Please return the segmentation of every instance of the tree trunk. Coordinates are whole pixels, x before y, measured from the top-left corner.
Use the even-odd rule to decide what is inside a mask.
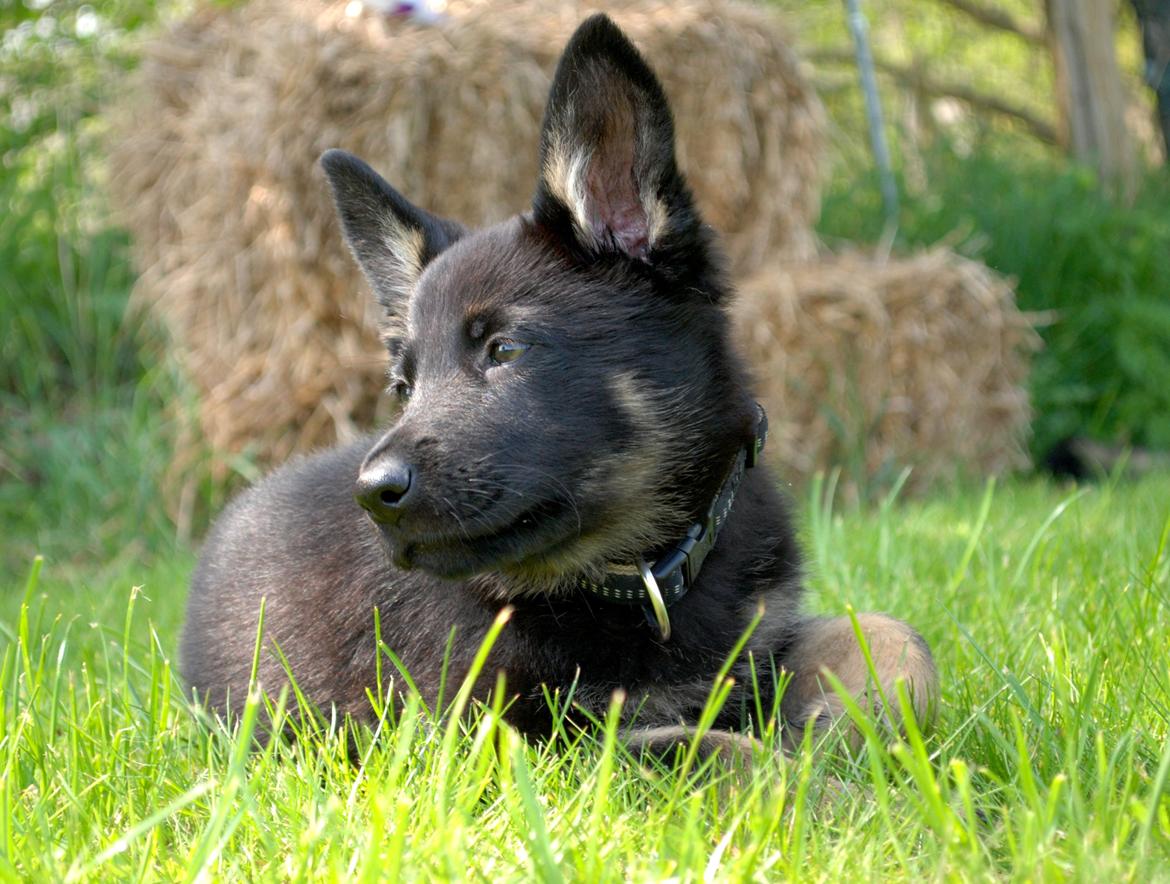
[[[1046,0],[1048,28],[1054,57],[1058,98],[1068,148],[1075,158],[1097,169],[1103,182],[1127,195],[1132,191],[1135,170],[1133,149],[1125,123],[1125,96],[1114,48],[1114,4],[1108,0]]]
[[[1166,164],[1170,167],[1170,0],[1131,0],[1141,30],[1145,60],[1145,80],[1156,95],[1158,120],[1165,147],[1164,155]]]

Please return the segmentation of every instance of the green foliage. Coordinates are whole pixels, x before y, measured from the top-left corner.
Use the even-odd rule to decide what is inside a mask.
[[[1167,179],[1151,173],[1142,184],[1134,207],[1121,206],[1104,197],[1088,173],[1068,167],[1058,153],[1032,138],[1017,118],[993,111],[987,103],[946,100],[878,70],[890,146],[902,175],[902,209],[897,244],[908,248],[947,240],[1018,280],[1019,304],[1052,320],[1042,332],[1047,349],[1036,357],[1031,389],[1037,413],[1032,444],[1037,455],[1072,433],[1160,448],[1170,448],[1170,246]],[[1057,122],[1051,57],[1045,47],[980,24],[947,4],[898,0],[882,3],[862,0],[875,56],[941,85],[954,84],[1007,105],[1048,127]],[[831,179],[820,228],[827,237],[872,242],[881,239],[883,220],[844,5],[837,0],[772,0],[786,16],[800,46],[816,63],[814,77],[829,110],[832,142]],[[1133,99],[1148,105],[1148,91],[1142,86],[1140,42],[1127,4],[1118,19],[1117,48],[1123,75]],[[1033,31],[1043,24],[1043,7],[1029,0],[1010,0],[991,5]]]
[[[98,110],[111,76],[131,65],[130,33],[155,17],[155,5],[144,0],[120,0],[100,8],[65,0],[20,3],[0,1],[0,192],[0,312],[10,318],[9,332],[0,339],[0,408],[12,409],[29,402],[59,402],[76,392],[92,397],[134,382],[143,372],[135,339],[137,328],[125,321],[126,302],[133,279],[126,256],[127,238],[110,226],[93,180],[101,175]]]
[[[133,278],[126,256],[126,236],[111,229],[85,230],[78,202],[85,197],[73,137],[64,134],[52,142],[13,151],[0,188],[0,308],[11,324],[0,342],[0,395],[24,402],[58,402],[75,392],[94,396],[114,390],[142,375],[134,325],[125,321],[126,302]]]
[[[5,534],[0,546],[0,575],[23,569],[34,554],[45,554],[60,565],[69,564],[99,575],[173,542],[175,527],[169,516],[176,507],[162,494],[172,455],[171,428],[161,412],[161,393],[176,386],[173,379],[152,373],[121,396],[107,395],[93,401],[79,397],[57,408],[31,407],[22,412],[12,408],[4,417],[4,439],[0,446],[0,518]]]
[[[7,320],[0,342],[0,518],[9,534],[0,548],[0,573],[26,563],[34,552],[50,553],[58,562],[83,561],[104,570],[175,533],[167,515],[177,508],[161,496],[162,478],[169,467],[172,429],[168,421],[187,394],[156,333],[128,311],[133,274],[127,236],[111,222],[104,198],[101,107],[123,72],[134,63],[135,34],[171,6],[146,0],[119,0],[94,6],[67,0],[0,0],[0,314]],[[85,524],[86,531],[61,532],[61,526]]]
[[[939,0],[862,0],[859,4],[867,22],[870,46],[878,65],[877,77],[891,150],[911,167],[919,161],[918,153],[940,135],[968,147],[989,138],[1011,144],[1013,150],[1037,158],[1056,159],[1060,151],[1050,143],[1059,122],[1052,55],[1043,39],[1035,39],[1044,29],[1044,6],[1036,0],[998,0],[974,4],[1005,15],[1034,39],[987,25]],[[812,79],[828,110],[833,151],[828,159],[835,172],[872,165],[867,124],[845,4],[842,0],[769,0],[781,15],[801,53],[813,63]],[[1144,61],[1137,23],[1127,2],[1118,6],[1115,46],[1128,101],[1150,121],[1132,131],[1145,151],[1157,150],[1152,95],[1143,82]]]
[[[958,247],[1017,280],[1018,302],[1023,309],[1040,313],[1045,349],[1035,357],[1031,388],[1035,410],[1034,448],[1039,454],[1058,440],[1073,433],[1157,448],[1170,448],[1170,227],[1170,177],[1151,172],[1130,207],[1104,196],[1089,172],[985,148],[965,157],[941,148],[928,157],[925,188],[903,188],[898,243],[910,247],[957,239]],[[821,230],[828,237],[874,242],[881,234],[881,209],[876,187],[860,177],[835,180],[825,201]]]

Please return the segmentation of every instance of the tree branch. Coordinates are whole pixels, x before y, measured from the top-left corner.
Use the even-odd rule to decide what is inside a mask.
[[[877,70],[890,77],[900,85],[932,96],[953,98],[976,109],[1013,119],[1045,143],[1055,145],[1059,143],[1057,132],[1053,125],[1025,108],[995,96],[976,90],[964,83],[941,80],[911,66],[875,58],[874,63]],[[854,64],[853,51],[845,49],[821,49],[807,54],[811,61],[839,64]]]
[[[962,13],[980,24],[1005,31],[1013,34],[1032,44],[1042,46],[1046,45],[1047,39],[1043,28],[1035,24],[1017,22],[1009,13],[1002,10],[986,6],[976,0],[936,0]]]

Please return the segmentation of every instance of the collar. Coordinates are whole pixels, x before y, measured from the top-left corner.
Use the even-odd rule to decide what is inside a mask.
[[[577,586],[607,601],[631,605],[642,604],[648,619],[657,625],[663,640],[669,639],[671,631],[667,609],[681,599],[695,583],[702,567],[730,513],[737,492],[746,470],[757,465],[767,437],[767,417],[762,407],[756,403],[756,417],[751,437],[739,450],[729,472],[701,520],[692,524],[682,539],[671,546],[650,565],[643,555],[634,564],[611,566],[600,584],[582,576],[578,579]]]

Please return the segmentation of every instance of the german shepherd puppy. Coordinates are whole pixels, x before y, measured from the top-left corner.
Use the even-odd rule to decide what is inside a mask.
[[[602,715],[615,691],[625,691],[629,743],[656,751],[688,738],[720,669],[759,611],[762,617],[733,667],[737,683],[704,747],[744,749],[761,707],[791,734],[841,715],[841,702],[821,676],[829,670],[856,696],[878,697],[850,620],[802,616],[800,558],[788,513],[766,468],[757,462],[765,425],[729,336],[726,308],[731,291],[720,249],[698,214],[675,158],[672,117],[660,84],[632,44],[608,18],[597,14],[578,27],[556,70],[540,140],[540,172],[531,212],[477,232],[416,208],[361,160],[337,150],[322,157],[348,243],[382,307],[398,414],[386,433],[287,464],[236,500],[217,521],[195,572],[181,651],[181,670],[199,698],[218,711],[238,710],[246,698],[261,605],[266,599],[259,681],[271,693],[287,682],[286,663],[304,697],[320,708],[369,720],[377,654],[374,620],[428,703],[435,702],[443,676],[458,685],[500,609],[513,608],[476,691],[484,697],[502,671],[508,691],[507,719],[526,734],[546,734],[553,719],[545,697],[557,691],[589,714]],[[918,716],[927,717],[938,685],[930,653],[916,631],[884,615],[858,619],[886,697],[899,676],[908,680]]]

